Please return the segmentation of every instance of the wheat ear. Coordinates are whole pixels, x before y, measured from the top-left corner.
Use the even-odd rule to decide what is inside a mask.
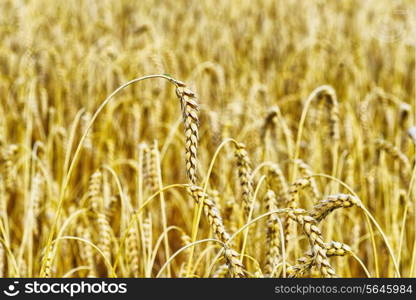
[[[127,251],[127,259],[131,268],[131,274],[134,278],[139,276],[139,259],[138,246],[137,237],[134,225],[129,231],[127,237],[126,241],[127,245],[126,249]]]
[[[280,203],[287,203],[289,198],[289,187],[286,179],[282,171],[278,165],[274,164],[269,167],[268,174],[266,182],[267,182],[268,189],[269,189],[273,190],[278,197]]]
[[[159,168],[158,163],[158,150],[156,140],[151,146],[147,156],[148,176],[149,183],[152,194],[153,193],[157,192],[159,190],[158,177]]]
[[[290,278],[300,277],[312,268],[314,264],[314,256],[309,252],[302,257],[297,260],[298,262],[297,264],[288,268],[287,271]],[[348,245],[338,242],[333,241],[325,244],[326,253],[327,257],[338,256],[344,256],[352,254],[351,249]]]
[[[260,137],[263,142],[265,142],[267,133],[268,130],[274,128],[272,127],[276,126],[278,113],[277,110],[279,108],[272,108],[267,114],[263,124],[260,130]]]
[[[274,270],[278,263],[280,250],[279,252],[280,247],[279,242],[279,226],[278,217],[276,214],[272,214],[268,217],[267,228],[267,240],[268,246],[266,256],[266,262],[264,268],[264,272],[266,276],[271,276]],[[266,210],[269,212],[277,210],[277,201],[275,193],[271,190],[268,190],[266,194],[265,200],[266,204]]]
[[[411,169],[411,165],[408,158],[399,148],[388,142],[382,139],[377,139],[376,142],[376,147],[379,149],[384,151],[389,154],[392,158],[401,162],[406,169],[406,170],[410,170]]]
[[[334,195],[330,195],[320,202],[314,206],[310,214],[318,223],[324,219],[329,213],[336,209],[341,208],[348,208],[354,206],[361,206],[360,200],[356,197],[352,195],[346,194],[336,194]]]
[[[32,200],[33,214],[35,218],[39,215],[40,212],[41,202],[43,194],[42,195],[43,189],[43,179],[40,173],[37,173],[32,179],[32,188],[31,186],[32,192],[31,190],[32,196],[31,194]]]
[[[191,237],[189,235],[185,234],[184,234],[182,235],[181,236],[181,243],[183,247],[189,245],[192,241]],[[186,277],[186,273],[188,268],[188,266],[187,262],[183,262],[185,263],[182,263],[179,274],[178,278],[182,278]],[[188,256],[191,250],[191,248],[187,248],[184,250],[184,254],[187,256]]]
[[[229,272],[229,269],[227,264],[221,264],[216,270],[213,275],[213,278],[225,278]]]
[[[102,190],[102,173],[98,170],[91,175],[88,190],[88,194],[90,207],[91,211],[96,212],[102,211],[103,207]]]
[[[98,246],[108,260],[111,261],[111,228],[108,222],[106,215],[103,213],[98,213],[97,216],[97,221],[99,238],[98,241]]]
[[[199,134],[198,135],[199,120],[198,116],[199,108],[196,95],[194,92],[187,88],[185,84],[181,82],[177,81],[176,84],[177,84],[176,93],[180,99],[185,135],[186,170],[188,178],[192,184],[197,184],[197,153]]]
[[[48,251],[47,256],[44,256],[45,264],[44,272],[43,273],[43,277],[46,278],[50,278],[52,273],[52,266],[54,257],[53,257],[55,250],[54,246],[53,245],[51,251]]]
[[[297,159],[296,162],[298,165],[302,176],[306,178],[310,181],[310,187],[312,191],[313,195],[316,200],[321,198],[321,194],[320,192],[317,184],[315,178],[311,177],[313,174],[312,168],[306,163],[302,160],[301,159]]]
[[[335,90],[330,86],[323,86],[317,95],[318,101],[325,100],[325,104],[329,107],[328,112],[329,110],[330,133],[331,138],[335,141],[338,141],[340,138],[340,131],[339,108],[339,104],[337,99]]]
[[[290,186],[289,191],[289,198],[286,207],[290,209],[294,209],[298,207],[296,200],[296,198],[298,195],[299,191],[309,186],[310,186],[310,180],[307,178],[299,178]],[[291,219],[288,215],[285,220],[284,226],[285,236],[285,244],[287,248],[290,232]]]
[[[87,277],[88,277],[92,278],[97,277],[95,269],[94,254],[93,249],[91,245],[84,242],[79,241],[78,244],[81,258],[86,262],[89,267],[89,271]],[[77,227],[77,235],[82,238],[86,240],[91,242],[91,236],[90,231],[86,229],[88,228],[82,227]]]
[[[312,254],[314,258],[314,262],[318,268],[321,274],[325,277],[335,277],[335,272],[328,260],[326,252],[327,252],[325,243],[324,243],[321,232],[317,226],[317,222],[313,217],[309,216],[305,210],[301,209],[295,209],[288,212],[288,217],[300,225],[307,236],[309,240],[311,246]]]
[[[253,192],[253,186],[251,177],[252,173],[251,165],[249,157],[244,144],[240,143],[235,144],[236,149],[235,150],[235,154],[237,161],[238,175],[242,191],[243,208],[246,215],[248,218],[250,211],[252,202]]]
[[[33,176],[31,186],[31,202],[33,213],[34,230],[34,234],[37,235],[39,232],[37,219],[39,215],[43,194],[43,179],[39,172]]]
[[[2,156],[4,177],[6,189],[7,192],[10,192],[15,189],[15,185],[16,177],[14,173],[15,168],[14,159],[18,149],[17,145],[11,144],[4,148],[2,152]]]
[[[190,186],[188,189],[192,197],[199,203],[203,203],[204,212],[207,217],[213,231],[217,239],[225,245],[228,243],[230,237],[225,228],[222,219],[218,210],[215,204],[209,197],[200,187],[196,186]],[[230,272],[232,277],[244,277],[244,267],[241,261],[237,252],[227,246],[225,246],[224,257],[229,267]]]
[[[149,189],[151,193],[157,191],[157,180],[156,165],[155,158],[150,148],[146,143],[142,143],[140,146],[141,149],[143,154],[143,159],[142,166],[144,183]]]

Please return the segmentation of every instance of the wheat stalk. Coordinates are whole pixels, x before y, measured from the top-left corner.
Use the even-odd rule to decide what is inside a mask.
[[[5,256],[3,243],[0,242],[0,278],[4,278],[5,276],[4,277],[5,267]]]

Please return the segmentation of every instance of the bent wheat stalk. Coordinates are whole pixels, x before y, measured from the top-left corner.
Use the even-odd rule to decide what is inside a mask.
[[[184,83],[166,75],[159,74],[136,78],[123,84],[113,91],[101,104],[97,109],[87,124],[73,155],[68,168],[64,167],[66,172],[63,177],[59,192],[58,204],[55,216],[47,241],[45,248],[45,256],[48,256],[48,252],[52,250],[51,245],[55,234],[59,219],[62,213],[62,208],[66,192],[75,167],[78,161],[83,146],[94,123],[100,114],[115,96],[127,87],[136,83],[151,79],[158,78],[166,80],[175,85],[177,89],[176,94],[180,99],[184,117],[186,117],[185,130],[187,135],[186,140],[186,146],[187,157],[186,161],[188,177],[191,181],[196,181],[196,165],[197,161],[196,157],[197,149],[198,128],[197,107],[195,94],[187,89]],[[41,266],[41,274],[44,274],[45,265],[46,261],[44,260]]]

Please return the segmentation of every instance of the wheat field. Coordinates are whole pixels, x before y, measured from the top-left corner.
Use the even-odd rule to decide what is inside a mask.
[[[339,0],[182,1],[72,0],[3,0],[0,7],[0,277],[416,277],[416,170],[414,162],[416,141],[415,70],[416,4],[410,0]]]

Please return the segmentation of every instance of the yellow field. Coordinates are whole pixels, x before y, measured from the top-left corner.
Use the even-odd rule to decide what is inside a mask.
[[[414,1],[360,0],[162,1],[2,0],[0,6],[0,277],[412,277],[416,277],[416,169],[414,165],[416,138],[415,83],[416,5]]]

